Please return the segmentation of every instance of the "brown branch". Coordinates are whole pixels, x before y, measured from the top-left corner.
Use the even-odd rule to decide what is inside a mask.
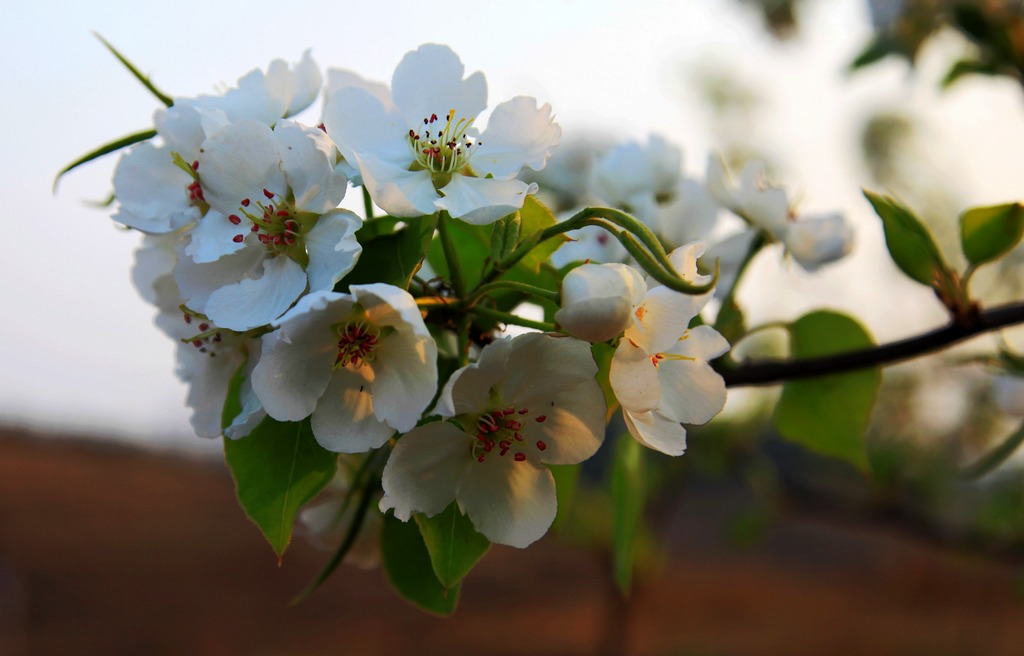
[[[851,352],[822,357],[797,360],[760,360],[732,367],[727,367],[717,363],[717,368],[729,387],[775,384],[789,380],[814,377],[883,365],[891,364],[940,350],[976,335],[1024,322],[1024,302],[1000,306],[979,312],[959,323],[954,323],[927,333],[899,341]]]

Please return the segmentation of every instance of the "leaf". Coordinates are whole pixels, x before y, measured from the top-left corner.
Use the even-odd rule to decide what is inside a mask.
[[[775,409],[773,422],[782,437],[823,455],[843,459],[865,472],[868,468],[864,437],[881,380],[881,373],[878,367],[806,380],[797,380],[786,383]],[[793,358],[800,359],[836,354],[873,346],[875,341],[858,322],[848,316],[828,311],[818,311],[803,316],[789,327]]]
[[[1015,248],[1024,234],[1024,206],[1018,202],[996,206],[973,208],[962,213],[960,217],[960,232],[963,251],[969,262],[975,266],[1000,258]]]
[[[999,66],[991,62],[980,60],[974,60],[964,59],[956,62],[948,71],[941,81],[941,88],[946,89],[965,75],[974,74],[993,76],[1001,73]]]
[[[381,540],[381,550],[382,564],[388,580],[399,595],[420,608],[443,617],[451,615],[457,605],[461,586],[445,589],[435,574],[430,556],[419,529],[414,523],[400,521],[390,514],[384,518]]]
[[[604,419],[606,425],[619,407],[619,401],[610,383],[610,367],[616,349],[609,344],[599,343],[591,346],[592,355],[598,367],[596,379],[604,394],[607,408],[606,415]]]
[[[235,480],[237,497],[245,513],[260,529],[280,559],[290,543],[295,519],[299,509],[316,495],[335,475],[338,455],[322,448],[314,439],[308,419],[298,422],[279,422],[267,416],[248,436],[238,440],[225,439],[224,445],[226,461]]]
[[[890,55],[895,54],[903,54],[903,50],[898,42],[884,35],[878,35],[872,42],[867,45],[849,65],[849,70],[852,72],[881,60]]]
[[[613,532],[613,552],[615,579],[620,591],[627,596],[631,589],[638,534],[640,530],[646,498],[644,456],[644,448],[629,435],[625,434],[618,439],[612,472],[612,488],[614,527]]]
[[[406,220],[405,227],[391,233],[386,233],[386,224],[377,224],[386,218],[375,219],[364,224],[356,234],[363,250],[355,267],[335,287],[335,291],[347,292],[350,285],[383,282],[408,290],[412,279],[419,268],[433,236],[435,217],[431,215]]]
[[[488,551],[490,547],[489,540],[476,531],[471,521],[459,511],[457,505],[453,502],[444,511],[430,518],[420,515],[415,516],[424,543],[429,555],[434,573],[444,588],[449,589],[457,585],[472,569]]]
[[[569,518],[572,512],[582,466],[578,465],[548,465],[556,483],[557,513],[551,527],[553,531],[558,531]]]
[[[533,196],[527,196],[520,214],[522,222],[521,234],[528,236],[555,225],[557,221],[550,209]],[[526,269],[536,274],[540,271],[541,264],[545,261],[564,243],[571,240],[562,233],[545,241],[537,246],[512,269]]]
[[[519,241],[522,224],[520,212],[517,211],[504,217],[493,224],[491,229],[490,254],[492,260],[499,260],[512,252]]]
[[[55,177],[52,188],[55,193],[60,180],[63,175],[80,166],[102,156],[112,153],[129,146],[152,138],[156,136],[156,131],[151,129],[131,134],[97,148],[83,155],[60,170]]]
[[[731,344],[735,344],[746,333],[745,318],[741,309],[737,304],[733,296],[729,294],[722,304],[715,321],[714,328]]]
[[[98,33],[92,32],[103,44],[131,73],[140,82],[161,102],[167,107],[171,107],[174,103],[172,98],[159,90],[151,81],[148,77],[143,74],[125,57]]]
[[[892,198],[883,196],[864,190],[864,194],[882,220],[887,246],[894,261],[901,270],[912,279],[924,285],[938,289],[936,280],[948,281],[953,275],[927,227],[908,209]]]

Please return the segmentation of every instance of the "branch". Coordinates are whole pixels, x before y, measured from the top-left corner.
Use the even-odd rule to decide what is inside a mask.
[[[1019,323],[1024,323],[1024,302],[1005,305],[979,312],[961,323],[954,324],[917,336],[892,343],[836,355],[798,360],[762,360],[729,368],[717,366],[727,386],[768,385],[795,379],[808,378],[895,363],[939,350],[974,336]]]

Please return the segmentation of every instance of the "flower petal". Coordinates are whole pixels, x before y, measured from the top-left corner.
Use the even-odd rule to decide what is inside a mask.
[[[385,493],[378,506],[383,513],[392,507],[396,518],[406,522],[415,511],[432,517],[445,509],[455,498],[458,487],[471,463],[471,438],[453,425],[440,421],[416,428],[400,438],[391,454],[382,474],[382,486]]]
[[[212,262],[224,256],[238,251],[246,247],[246,242],[233,240],[239,233],[245,237],[249,231],[247,221],[245,225],[235,225],[226,216],[211,208],[194,229],[190,232],[191,238],[185,249],[185,254],[197,263],[207,263]]]
[[[366,79],[354,71],[343,69],[328,68],[327,73],[327,81],[324,92],[325,101],[331,97],[335,92],[348,87],[357,87],[366,91],[376,98],[388,112],[394,110],[394,103],[389,86],[385,83]]]
[[[530,333],[514,338],[508,360],[508,370],[501,390],[504,402],[518,406],[544,403],[566,390],[593,379],[598,371],[588,343],[569,337],[555,337],[542,333]]]
[[[456,173],[442,190],[444,197],[437,199],[434,204],[439,209],[447,210],[452,217],[457,218],[474,225],[484,225],[492,223],[505,216],[521,209],[527,195],[537,193],[538,187],[536,183],[528,184],[516,179],[504,180],[469,177]]]
[[[246,248],[208,263],[197,263],[183,253],[188,246],[188,239],[180,247],[178,260],[173,272],[175,282],[186,305],[197,312],[205,313],[207,304],[211,295],[222,287],[257,274],[262,268],[266,252],[259,248]]]
[[[672,348],[666,352],[707,361],[713,360],[729,351],[730,345],[726,339],[711,326],[703,325],[688,330]]]
[[[113,176],[114,191],[118,202],[118,211],[111,217],[116,221],[147,233],[160,234],[174,231],[200,219],[200,210],[189,203],[187,188],[194,180],[174,164],[170,151],[165,147],[158,148],[149,141],[132,146],[119,160]]]
[[[482,462],[470,461],[470,466],[457,493],[458,504],[469,516],[477,530],[493,542],[523,549],[542,537],[551,525],[557,512],[557,504],[554,478],[546,468],[529,460],[518,462],[510,457],[494,457],[493,453]]]
[[[690,322],[708,300],[707,296],[692,296],[676,292],[664,286],[657,286],[648,290],[643,303],[636,308],[634,315],[636,319],[624,334],[626,339],[643,349],[647,354],[652,355],[671,348],[686,330]]]
[[[376,417],[374,413],[375,400],[371,390],[374,373],[369,367],[341,368],[335,370],[326,389],[312,414],[311,423],[314,436],[319,444],[329,451],[345,453],[362,453],[381,446],[393,435],[394,430]]]
[[[540,454],[540,459],[545,463],[558,465],[579,463],[593,456],[603,442],[607,407],[603,391],[595,380],[588,380],[567,391],[555,396],[550,404],[534,409],[537,414],[545,417],[543,422],[537,422],[534,412],[526,416],[527,425],[524,429],[524,436],[535,444],[541,439],[546,447]]]
[[[718,414],[724,407],[728,395],[722,376],[716,372],[706,362],[674,359],[669,357],[661,361],[659,368],[659,380],[661,384],[661,401],[657,410],[668,418],[689,424],[703,424]]]
[[[649,353],[634,345],[627,339],[623,339],[616,350],[610,366],[610,384],[617,398],[624,408],[634,412],[639,412],[653,409],[658,406],[661,395],[661,385],[656,367],[652,363]]]
[[[537,100],[531,97],[519,96],[495,106],[488,120],[487,128],[480,137],[481,144],[472,159],[472,167],[480,176],[485,177],[489,174],[498,179],[508,179],[517,175],[524,165],[536,170],[542,170],[561,139],[562,131],[559,125],[554,122],[549,103],[537,108]]]
[[[450,109],[455,109],[458,118],[474,119],[486,108],[487,86],[483,74],[477,71],[463,81],[464,67],[458,56],[447,46],[435,44],[425,44],[406,54],[395,69],[391,84],[394,101],[405,117],[407,129],[421,123],[423,119],[435,113],[440,117],[445,116]]]
[[[337,282],[354,268],[362,252],[362,248],[355,235],[361,224],[360,220],[353,212],[338,209],[327,213],[319,217],[315,226],[305,235],[304,240],[309,258],[309,262],[306,269],[310,291],[331,290]]]
[[[643,445],[671,456],[682,455],[686,449],[686,430],[679,422],[673,421],[654,411],[640,412],[636,413],[624,410],[623,415],[627,429],[634,438]]]
[[[282,169],[295,200],[295,207],[300,210],[321,214],[337,207],[345,196],[348,185],[348,178],[336,168],[338,150],[333,142],[320,128],[310,128],[288,120],[280,120],[276,125],[273,133],[278,145]]]
[[[206,201],[215,209],[227,216],[239,213],[242,199],[251,199],[254,203],[266,201],[264,189],[284,197],[287,193],[286,181],[280,165],[281,160],[277,144],[272,131],[267,125],[253,120],[245,120],[229,125],[208,138],[198,159],[200,180]]]
[[[436,211],[435,202],[438,198],[438,194],[434,187],[430,172],[425,170],[410,171],[369,155],[363,155],[353,160],[359,168],[366,189],[375,203],[391,215],[401,217],[414,217],[432,214]]]
[[[257,278],[247,278],[225,286],[213,292],[205,306],[204,313],[217,325],[232,330],[243,331],[269,324],[284,313],[306,288],[307,280],[305,272],[299,264],[285,256],[267,257],[263,262],[262,275]]]
[[[483,412],[486,408],[492,389],[505,374],[508,359],[512,349],[512,339],[502,338],[494,341],[483,348],[477,361],[459,369],[451,375],[439,398],[435,412],[447,417],[470,412]]]
[[[328,98],[323,114],[324,124],[330,137],[347,161],[354,162],[357,156],[368,157],[391,164],[400,169],[407,169],[414,159],[407,140],[408,127],[399,112],[387,109],[380,100],[364,88],[356,87],[343,87]]]

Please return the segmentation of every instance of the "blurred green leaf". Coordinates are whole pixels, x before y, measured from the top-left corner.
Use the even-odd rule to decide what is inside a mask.
[[[646,499],[644,448],[629,435],[624,433],[617,441],[612,473],[612,489],[614,522],[613,537],[613,552],[615,579],[620,590],[625,596],[631,591],[638,535],[640,531]]]
[[[941,88],[946,89],[965,75],[974,74],[993,76],[1001,73],[999,66],[991,62],[980,60],[972,60],[966,59],[957,61],[948,71],[941,81]]]
[[[735,344],[746,332],[745,318],[741,308],[737,305],[733,296],[729,295],[722,304],[715,321],[714,327],[731,344]]]
[[[520,214],[522,222],[521,235],[528,237],[554,225],[558,222],[550,209],[535,197],[531,195],[526,198]],[[539,272],[541,264],[549,258],[564,243],[570,240],[563,233],[547,240],[536,247],[514,267],[528,270],[534,273]]]
[[[901,44],[887,35],[877,35],[858,55],[849,65],[849,70],[852,72],[870,65],[879,61],[891,55],[905,55],[904,50]]]
[[[445,589],[436,576],[429,552],[417,525],[412,522],[402,522],[389,513],[385,516],[381,539],[381,554],[383,568],[389,581],[398,594],[421,609],[443,617],[453,613],[459,600],[460,586]]]
[[[407,290],[425,255],[433,237],[436,216],[430,215],[404,220],[405,226],[393,232],[388,232],[398,221],[392,217],[384,217],[365,222],[356,235],[363,249],[356,267],[335,286],[335,291],[347,292],[350,285],[381,282],[397,286]]]
[[[785,384],[773,417],[774,425],[782,437],[821,454],[842,459],[865,471],[869,469],[864,438],[881,380],[881,370],[873,368],[805,380],[795,380]],[[852,351],[874,345],[874,340],[858,322],[848,316],[828,311],[817,311],[804,316],[789,326],[793,359],[811,358]]]
[[[616,349],[609,344],[599,343],[591,346],[592,355],[598,367],[598,371],[595,378],[601,387],[604,394],[607,408],[605,419],[606,424],[610,421],[611,417],[620,405],[610,383],[610,366]]]
[[[260,529],[280,559],[290,543],[295,519],[299,509],[316,495],[335,475],[338,455],[322,448],[314,439],[308,419],[298,422],[279,422],[267,416],[248,436],[237,440],[224,439],[225,458],[236,484],[236,494],[245,513]]]
[[[864,194],[882,220],[888,250],[897,265],[907,276],[920,283],[937,289],[936,282],[950,279],[953,275],[928,228],[907,208],[894,199],[865,190]]]
[[[517,211],[504,217],[493,224],[491,230],[490,255],[492,260],[499,260],[513,251],[519,240],[521,231],[522,223],[520,212]]]
[[[489,550],[490,544],[488,539],[476,531],[470,519],[459,511],[457,504],[453,502],[444,511],[433,517],[428,518],[422,515],[415,516],[425,546],[428,552],[434,572],[439,582],[447,589],[454,587],[463,579]]]
[[[99,147],[83,155],[60,170],[55,177],[53,184],[53,191],[56,191],[60,179],[63,175],[80,166],[93,160],[137,143],[148,140],[156,136],[156,131],[151,129],[131,134]]]
[[[148,77],[142,73],[123,55],[111,44],[98,33],[92,32],[101,42],[129,71],[136,79],[140,82],[162,103],[169,108],[174,104],[172,98],[159,90],[151,81]]]
[[[567,521],[571,513],[579,482],[581,465],[548,465],[548,469],[552,472],[556,484],[557,512],[556,517],[552,525],[552,530],[557,531]]]
[[[997,206],[973,208],[962,213],[960,217],[960,234],[963,251],[969,262],[975,266],[1000,258],[1014,249],[1024,235],[1024,205],[1016,202]]]

